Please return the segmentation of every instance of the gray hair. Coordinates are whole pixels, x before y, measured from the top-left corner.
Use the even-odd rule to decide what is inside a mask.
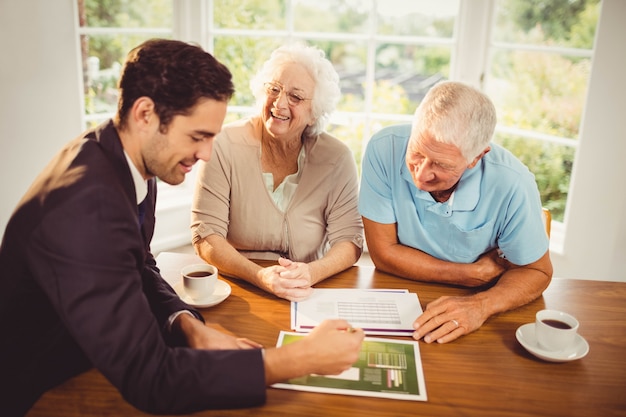
[[[411,136],[412,140],[424,133],[430,134],[437,142],[456,145],[469,164],[484,150],[488,147],[493,135],[497,121],[495,108],[489,97],[473,87],[459,82],[445,81],[437,84],[430,89],[416,110],[413,121]]]
[[[267,98],[263,84],[271,80],[272,75],[279,66],[291,62],[299,63],[305,67],[315,83],[315,87],[312,99],[312,116],[315,121],[312,125],[307,127],[304,132],[304,136],[315,136],[323,131],[329,118],[334,111],[340,98],[339,77],[331,62],[326,58],[324,52],[316,47],[295,43],[282,46],[273,51],[270,57],[263,65],[260,71],[250,80],[250,88],[257,101],[257,105],[260,109]]]

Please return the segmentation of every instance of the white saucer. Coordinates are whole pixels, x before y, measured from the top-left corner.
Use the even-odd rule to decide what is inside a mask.
[[[205,300],[195,301],[188,296],[185,291],[182,282],[177,283],[173,288],[182,301],[193,307],[202,308],[210,307],[218,304],[225,300],[231,294],[231,286],[225,281],[218,279],[216,283],[215,290],[213,294]]]
[[[573,345],[566,349],[559,351],[547,351],[538,346],[535,334],[535,323],[529,323],[519,327],[516,332],[516,337],[520,344],[528,351],[537,357],[544,360],[552,362],[567,362],[583,358],[589,351],[589,346],[586,340],[581,336],[577,334]]]

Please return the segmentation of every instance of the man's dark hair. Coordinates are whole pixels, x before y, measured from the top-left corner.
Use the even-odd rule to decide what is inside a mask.
[[[175,40],[151,39],[130,51],[124,65],[118,86],[120,94],[115,124],[118,129],[123,129],[127,121],[128,113],[137,99],[144,96],[151,98],[155,104],[155,111],[160,120],[161,130],[165,131],[174,116],[188,114],[200,99],[206,98],[221,101],[228,101],[235,92],[230,71],[210,54],[198,46]]]

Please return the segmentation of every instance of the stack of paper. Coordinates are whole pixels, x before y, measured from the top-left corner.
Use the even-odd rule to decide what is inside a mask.
[[[362,328],[367,335],[393,335],[410,336],[413,332],[413,323],[418,316],[423,313],[417,295],[406,290],[396,289],[325,289],[316,288],[310,298],[303,301],[291,302],[291,329],[300,332],[309,332],[323,320],[340,318],[349,322],[352,327]]]

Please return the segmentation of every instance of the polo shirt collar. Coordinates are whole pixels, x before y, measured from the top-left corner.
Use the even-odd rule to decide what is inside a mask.
[[[470,211],[476,208],[480,197],[480,187],[482,178],[483,164],[482,157],[473,168],[465,170],[453,195],[453,204],[451,204],[452,211]],[[429,201],[435,202],[430,193],[418,189],[415,185],[406,163],[401,166],[401,177],[410,184],[416,198]],[[445,203],[436,203],[439,204],[448,204],[450,200]]]

